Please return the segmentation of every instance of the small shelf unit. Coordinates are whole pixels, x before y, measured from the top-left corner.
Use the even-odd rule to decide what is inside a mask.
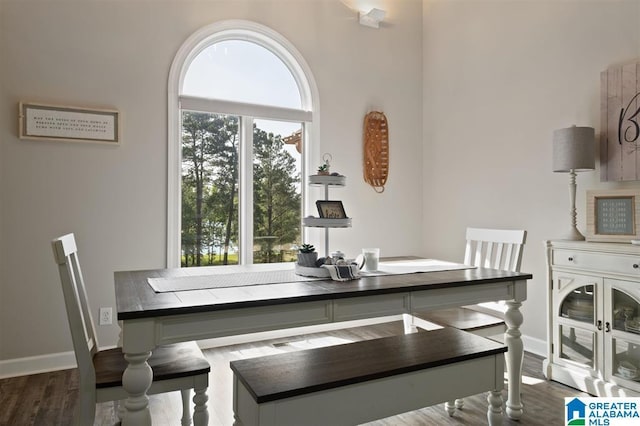
[[[346,228],[352,226],[352,218],[334,219],[309,216],[302,219],[305,227],[325,228],[325,257],[329,257],[329,228]],[[338,188],[346,186],[346,176],[340,175],[311,175],[309,178],[309,186],[324,187],[324,200],[329,200],[329,188]]]

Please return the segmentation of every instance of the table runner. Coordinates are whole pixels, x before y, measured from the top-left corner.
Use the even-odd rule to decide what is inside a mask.
[[[192,275],[179,277],[159,278],[148,278],[149,285],[158,293],[180,291],[197,290],[271,284],[325,280],[330,278],[321,278],[307,277],[295,274],[293,263],[279,263],[281,264],[253,265],[242,266],[238,265],[214,267],[208,270],[214,273],[203,275]],[[360,276],[367,277],[389,275],[394,275],[464,269],[470,269],[475,267],[456,263],[431,259],[416,259],[412,260],[392,261],[379,261],[379,270],[370,272],[366,271],[360,271]],[[188,271],[195,271],[193,268]]]

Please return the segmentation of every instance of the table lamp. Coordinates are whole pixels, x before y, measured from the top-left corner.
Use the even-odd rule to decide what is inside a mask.
[[[578,230],[576,226],[576,210],[575,206],[576,186],[576,171],[586,171],[595,169],[595,133],[593,128],[589,127],[576,127],[575,125],[571,127],[555,130],[553,134],[553,172],[568,172],[570,176],[569,191],[570,189],[570,206],[571,230],[561,239],[572,240],[584,240],[585,238]]]

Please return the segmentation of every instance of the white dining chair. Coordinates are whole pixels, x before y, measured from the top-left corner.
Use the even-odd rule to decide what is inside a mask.
[[[74,414],[74,424],[84,426],[94,424],[96,403],[126,399],[127,395],[122,386],[122,375],[127,366],[121,348],[100,350],[88,301],[78,257],[76,242],[73,234],[67,234],[52,241],[55,260],[58,265],[67,313],[79,374],[79,401]],[[183,410],[181,421],[182,426],[191,424],[189,396],[191,389],[195,389],[193,423],[197,426],[204,426],[208,424],[207,398],[208,376],[210,372],[210,365],[195,342],[159,346],[147,361],[153,372],[153,382],[147,393],[154,394],[181,390]],[[118,414],[122,415],[122,407]]]
[[[526,230],[514,230],[471,228],[466,229],[466,245],[464,259],[464,265],[519,272],[521,267],[523,250],[526,239]],[[506,327],[504,316],[506,309],[504,302],[489,302],[475,305],[422,312],[414,312],[410,318],[411,326],[431,330],[442,327],[453,327],[496,340],[502,340]],[[464,402],[461,398],[444,405],[447,411],[451,416],[456,408],[462,408]]]

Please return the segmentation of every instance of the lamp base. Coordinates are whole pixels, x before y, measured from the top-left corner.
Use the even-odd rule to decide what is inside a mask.
[[[585,237],[579,232],[577,228],[573,227],[569,232],[565,234],[562,237],[558,238],[562,240],[579,241],[584,241]]]
[[[576,224],[577,224],[576,217],[577,216],[575,204],[576,192],[576,174],[574,169],[571,169],[569,174],[570,180],[569,186],[570,200],[570,231],[562,237],[563,240],[580,241],[584,241],[585,237],[578,231]]]

